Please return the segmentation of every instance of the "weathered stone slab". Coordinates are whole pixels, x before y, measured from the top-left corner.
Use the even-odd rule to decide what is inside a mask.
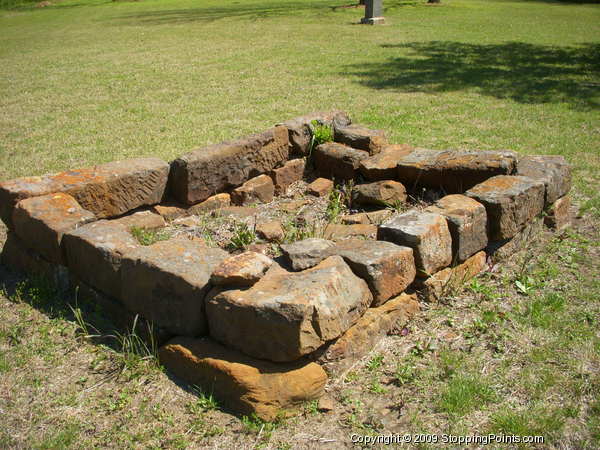
[[[285,194],[289,186],[298,181],[302,180],[304,173],[306,163],[304,159],[294,159],[284,164],[284,166],[273,170],[270,174],[271,177],[275,186],[275,192],[279,195]]]
[[[393,210],[389,209],[385,209],[383,210],[379,210],[368,212],[345,215],[341,216],[340,219],[344,224],[373,224],[378,225],[385,221],[393,214]]]
[[[360,162],[369,157],[369,153],[363,150],[358,150],[339,143],[332,142],[318,145],[314,151],[314,160],[316,169],[319,176],[330,178],[334,178],[341,181],[354,179]]]
[[[321,197],[326,196],[334,189],[334,184],[332,180],[325,178],[318,178],[308,185],[307,189],[307,193],[314,196]]]
[[[279,221],[269,221],[257,224],[256,229],[257,235],[267,241],[272,242],[279,242],[283,240],[285,236],[285,231],[282,225]]]
[[[260,175],[260,176],[253,178],[246,182],[241,186],[235,189],[231,193],[231,200],[235,205],[244,206],[259,202],[268,203],[273,200],[274,192],[274,187],[273,180],[268,175]]]
[[[282,124],[288,129],[290,145],[294,154],[304,156],[308,155],[310,150],[313,132],[312,131],[312,121],[316,121],[319,124],[334,127],[343,127],[351,124],[351,120],[347,114],[341,111],[335,111],[331,112],[320,112],[314,113],[288,120]]]
[[[314,351],[325,343],[340,336],[358,320],[372,301],[372,296],[366,283],[355,275],[341,257],[332,256],[314,267],[301,272],[278,274],[264,277],[247,290],[227,290],[207,300],[207,314],[210,325],[210,335],[219,342],[257,358],[280,362],[295,360]]]
[[[524,156],[520,158],[517,167],[517,175],[525,176],[536,180],[543,181],[545,186],[545,206],[548,206],[567,194],[571,187],[571,168],[563,156],[549,155],[547,156]]]
[[[570,226],[571,222],[570,208],[571,204],[569,196],[565,196],[555,201],[546,211],[546,215],[544,217],[544,223],[550,228],[556,231],[558,231]]]
[[[337,243],[331,250],[331,253],[342,257],[356,275],[366,281],[373,295],[373,306],[378,306],[404,291],[414,280],[416,272],[412,248],[397,245],[390,242],[380,241],[370,241],[359,239],[351,239]]]
[[[64,233],[70,231],[95,220],[94,214],[82,208],[70,195],[61,193],[52,194],[24,199],[19,202],[14,209],[12,222],[15,228],[15,232],[26,246],[35,250],[51,263],[66,265],[61,243]]]
[[[338,339],[318,350],[312,357],[332,376],[338,376],[372,351],[385,335],[396,333],[421,309],[415,295],[402,294],[381,306],[368,309],[358,322],[349,329]]]
[[[168,241],[161,241],[149,246],[140,247],[125,254],[122,260],[121,276],[122,292],[121,298],[126,307],[176,335],[197,336],[207,333],[204,303],[204,298],[210,289],[209,280],[215,267],[230,255],[221,249],[206,247],[194,241],[185,239],[173,239]]]
[[[323,231],[323,238],[330,240],[341,240],[351,238],[361,237],[367,239],[374,239],[377,234],[377,226],[372,224],[354,224],[350,225],[340,224],[328,224]]]
[[[353,148],[367,151],[372,155],[379,153],[388,143],[384,130],[374,130],[355,124],[344,127],[335,127],[334,132],[334,140]]]
[[[21,178],[0,183],[0,217],[10,228],[12,211],[17,202],[26,198],[60,192],[69,194],[85,209],[92,212],[99,218],[115,217],[139,207],[159,203],[163,198],[170,166],[165,162],[156,158],[142,158],[113,162],[88,168],[35,177]]]
[[[69,270],[83,281],[104,293],[116,299],[121,299],[121,279],[120,270],[123,255],[139,247],[139,243],[131,234],[126,226],[115,221],[99,220],[64,234],[62,242],[66,257]]]
[[[256,207],[240,206],[229,206],[231,207],[226,207],[216,210],[211,213],[213,217],[233,217],[244,218],[256,215],[258,213],[258,209]]]
[[[261,278],[262,278],[274,262],[272,259],[260,253],[249,251],[240,254],[228,257],[218,264],[214,270],[210,279],[211,283],[216,286],[249,287],[253,285]]]
[[[69,276],[67,268],[63,265],[51,263],[45,259],[38,253],[25,245],[14,232],[9,231],[0,256],[0,262],[4,265],[12,270],[35,276],[43,277],[51,282],[60,289],[64,289],[68,286]]]
[[[353,204],[364,205],[391,205],[405,202],[407,198],[405,187],[399,182],[388,180],[383,181],[378,181],[354,186],[352,190],[352,198]]]
[[[166,226],[166,221],[161,215],[150,211],[140,211],[124,216],[118,219],[114,219],[114,221],[123,225],[128,229],[135,227],[137,228],[150,229],[158,229]]]
[[[476,186],[464,194],[473,198],[485,206],[488,218],[488,231],[492,240],[502,240],[512,237],[543,210],[545,189],[544,182],[521,176],[496,176]]]
[[[214,145],[194,151],[177,159],[171,164],[170,183],[171,190],[175,198],[180,202],[190,205],[205,200],[215,194],[238,187],[248,180],[261,174],[267,173],[286,162],[289,156],[289,141],[287,128],[279,126],[261,133],[253,135],[246,138]]]
[[[517,155],[510,151],[442,151],[423,149],[416,149],[399,160],[397,167],[397,180],[401,182],[409,189],[414,189],[418,187],[425,187],[441,189],[447,193],[462,193],[466,190],[496,175],[510,175],[516,170]]]
[[[399,245],[411,247],[414,252],[415,262],[420,276],[432,274],[449,265],[452,261],[452,241],[446,220],[442,215],[421,211],[410,211],[394,216],[379,226],[377,239],[395,243]]]
[[[527,224],[512,237],[504,240],[489,242],[486,252],[490,257],[492,262],[495,263],[513,257],[516,253],[529,248],[540,236],[543,230],[543,220],[534,217],[533,221]]]
[[[421,296],[427,301],[431,302],[438,301],[449,295],[454,295],[458,293],[470,279],[476,276],[487,268],[487,254],[483,251],[481,251],[466,259],[463,263],[451,268],[447,268],[440,271],[420,283],[416,286],[420,291]]]
[[[296,271],[310,268],[318,264],[330,255],[329,250],[335,245],[333,241],[317,238],[309,238],[303,240],[297,241],[289,244],[281,245],[281,249],[286,260],[292,269]]]
[[[482,204],[469,197],[458,194],[453,194],[444,197],[437,201],[434,206],[427,208],[428,211],[443,215],[447,220],[453,243],[453,260],[458,261],[463,261],[472,255],[486,247],[488,242],[487,223],[487,216],[485,208]]]
[[[167,203],[154,206],[153,209],[156,213],[160,214],[165,220],[171,221],[184,216],[193,215],[201,215],[223,208],[229,207],[231,204],[230,194],[226,193],[221,193],[210,197],[204,201],[191,206],[184,205],[179,203]]]
[[[406,144],[394,144],[384,146],[379,153],[361,161],[359,164],[359,172],[368,180],[374,181],[395,179],[397,176],[397,167],[399,160],[409,154],[414,148]]]
[[[207,338],[196,339],[177,337],[159,349],[159,361],[173,374],[191,384],[196,385],[213,394],[218,401],[228,409],[236,413],[250,416],[255,415],[263,420],[271,421],[308,401],[318,399],[323,393],[328,376],[318,364],[304,362],[277,364],[251,358],[236,351],[227,348]]]

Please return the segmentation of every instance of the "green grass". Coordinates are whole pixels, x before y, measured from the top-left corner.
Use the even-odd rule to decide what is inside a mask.
[[[9,295],[0,296],[0,373],[1,447],[230,448],[316,446],[320,439],[346,444],[351,432],[467,433],[543,434],[547,445],[596,449],[600,444],[600,403],[599,272],[600,84],[600,4],[544,1],[448,0],[433,8],[420,1],[385,1],[387,26],[355,26],[363,11],[337,7],[349,1],[247,0],[234,1],[150,0],[127,2],[65,0],[43,9],[21,7],[0,12],[0,180],[150,154],[169,160],[197,147],[256,132],[287,118],[317,110],[342,109],[367,126],[385,129],[391,141],[433,148],[513,149],[522,153],[563,154],[574,165],[574,205],[583,216],[574,229],[541,248],[529,249],[523,260],[470,282],[468,290],[448,304],[428,305],[403,337],[386,337],[385,345],[346,375],[330,392],[337,402],[333,413],[311,413],[271,425],[250,417],[239,421],[218,409],[211,394],[181,390],[153,361],[154,349],[144,350],[132,335],[116,336],[115,348],[91,343],[57,292],[40,282],[20,282]],[[313,229],[287,226],[286,238],[315,235]],[[344,211],[341,197],[330,202],[332,219]],[[254,238],[244,230],[238,230],[239,248]]]

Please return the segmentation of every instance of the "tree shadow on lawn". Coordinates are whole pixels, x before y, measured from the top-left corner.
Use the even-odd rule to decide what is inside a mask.
[[[233,2],[225,6],[208,6],[189,9],[180,9],[145,11],[120,16],[115,19],[120,25],[124,22],[131,25],[152,25],[173,24],[193,22],[211,22],[228,18],[236,18],[254,21],[273,17],[296,16],[300,13],[304,13],[312,11],[315,16],[327,11],[335,11],[349,1],[333,1],[326,3],[308,0],[302,1],[276,3],[270,2],[245,3]]]
[[[471,89],[483,95],[509,99],[521,103],[566,103],[574,109],[587,110],[599,107],[600,87],[600,44],[590,43],[567,47],[536,45],[527,43],[511,42],[500,44],[474,44],[445,41],[431,41],[393,45],[385,44],[381,47],[388,49],[397,49],[408,52],[407,56],[395,57],[383,62],[367,62],[346,66],[341,73],[358,77],[363,85],[376,89],[386,89],[408,92],[438,93]]]

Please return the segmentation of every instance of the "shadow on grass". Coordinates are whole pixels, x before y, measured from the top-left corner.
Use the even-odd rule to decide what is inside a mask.
[[[175,24],[194,22],[211,22],[228,18],[246,19],[252,21],[276,17],[295,16],[311,12],[315,15],[328,11],[334,11],[341,8],[346,2],[335,2],[327,3],[310,0],[305,1],[286,1],[279,3],[268,2],[246,3],[233,2],[216,6],[211,5],[199,8],[144,11],[119,16],[111,19],[119,24],[138,25],[152,25]]]
[[[398,49],[403,55],[380,62],[365,62],[344,67],[343,74],[358,77],[360,83],[375,89],[386,89],[408,92],[438,93],[471,89],[483,95],[509,99],[521,103],[566,103],[572,108],[585,110],[598,107],[600,94],[600,44],[586,43],[579,46],[561,47],[515,42],[496,44],[474,44],[445,41],[433,41],[381,46],[387,49]]]

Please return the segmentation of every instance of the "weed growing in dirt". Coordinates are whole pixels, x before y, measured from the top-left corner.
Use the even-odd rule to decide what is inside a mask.
[[[171,238],[171,233],[165,230],[154,230],[133,226],[130,230],[131,234],[136,238],[141,245],[148,246],[153,244],[157,242],[167,240]]]

